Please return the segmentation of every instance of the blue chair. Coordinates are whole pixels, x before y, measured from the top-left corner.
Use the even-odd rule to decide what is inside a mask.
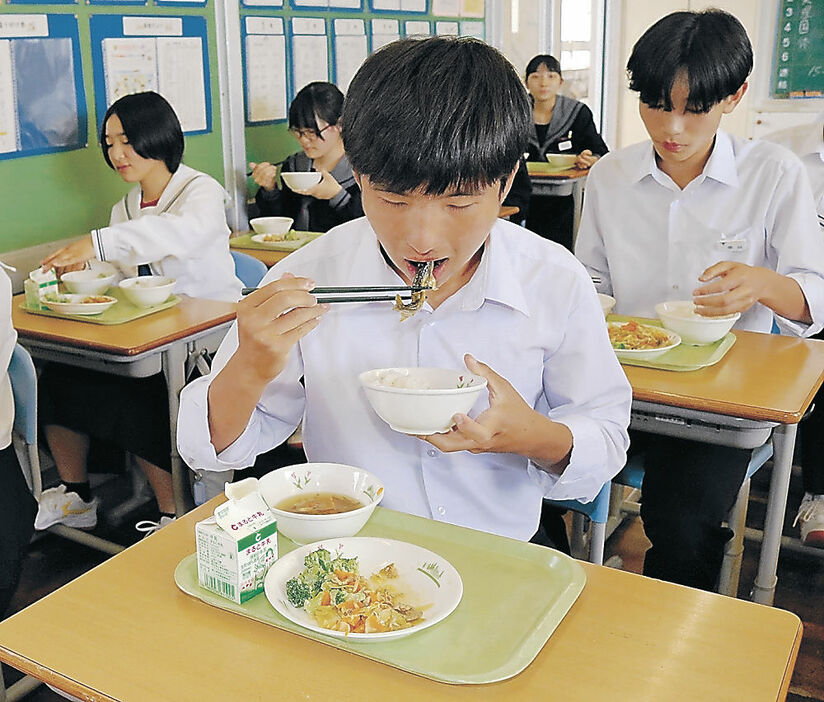
[[[573,511],[573,525],[570,546],[572,555],[577,558],[584,558],[587,542],[589,546],[588,553],[588,561],[602,566],[606,533],[606,525],[609,514],[610,493],[611,483],[607,482],[602,487],[596,498],[587,504],[576,500],[544,500],[549,504],[556,507]],[[588,517],[590,524],[589,534],[585,536],[585,528],[584,517]]]
[[[246,287],[256,287],[260,282],[268,270],[264,263],[250,255],[240,252],[232,250],[231,254],[234,260],[236,274]]]
[[[733,537],[726,543],[717,589],[718,593],[733,597],[737,596],[741,565],[744,547],[744,536],[746,517],[750,488],[750,478],[773,456],[773,447],[770,440],[753,450],[744,480],[740,488],[735,502],[726,519],[727,525],[733,532]],[[620,473],[614,478],[614,482],[640,490],[644,473],[644,454],[638,454],[630,459]]]
[[[20,344],[15,344],[8,371],[14,398],[15,413],[14,426],[15,438],[23,444],[25,451],[17,450],[18,456],[23,455],[26,459],[20,461],[27,485],[37,500],[42,492],[42,481],[37,444],[37,379],[34,364],[30,355]]]

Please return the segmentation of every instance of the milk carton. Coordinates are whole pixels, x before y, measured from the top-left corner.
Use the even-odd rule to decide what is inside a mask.
[[[271,512],[258,491],[258,479],[248,478],[236,483],[224,485],[228,501],[217,507],[213,516],[196,524],[196,536],[199,585],[241,605],[264,590],[264,579],[268,569],[278,557],[276,516]]]

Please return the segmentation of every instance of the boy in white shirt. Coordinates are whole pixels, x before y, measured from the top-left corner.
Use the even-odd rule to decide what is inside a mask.
[[[816,409],[799,427],[799,431],[803,485],[805,492],[794,523],[799,523],[801,539],[807,545],[824,548],[824,391],[819,391],[813,402]],[[790,149],[801,158],[812,186],[820,226],[824,233],[824,112],[811,123],[801,125],[772,134],[767,139]],[[823,338],[820,332],[815,338]]]
[[[217,353],[210,375],[189,385],[182,394],[177,442],[187,464],[212,471],[249,466],[256,455],[284,442],[301,420],[307,459],[354,464],[378,475],[386,486],[383,506],[524,540],[536,533],[543,497],[591,500],[624,463],[631,391],[609,345],[595,291],[582,266],[562,248],[496,216],[516,172],[530,126],[529,105],[519,77],[498,51],[472,39],[431,38],[394,42],[367,59],[349,86],[342,119],[344,144],[361,188],[366,217],[342,225],[294,253],[268,273],[261,288],[240,302],[237,322]],[[358,373],[372,368],[406,366],[462,367],[485,376],[490,385],[469,415],[456,415],[450,432],[418,438],[393,431],[373,413],[358,382]],[[410,284],[422,262],[433,261],[438,287],[415,316],[401,323],[390,303],[319,305],[309,291],[316,285]]]
[[[807,337],[821,329],[824,318],[824,248],[807,179],[797,158],[777,145],[740,140],[718,130],[722,114],[731,113],[745,93],[753,55],[745,30],[734,17],[719,10],[676,12],[658,21],[637,42],[627,65],[631,89],[640,93],[639,112],[652,141],[636,144],[605,156],[593,168],[588,180],[585,208],[575,253],[593,275],[602,278],[598,289],[617,298],[616,313],[652,317],[655,303],[670,299],[694,299],[699,314],[711,316],[740,312],[737,328],[770,333],[774,318],[783,332]],[[730,531],[720,526],[743,480],[751,452],[633,432],[633,450],[646,449],[642,518],[652,546],[645,556],[644,574],[706,589],[714,588]]]

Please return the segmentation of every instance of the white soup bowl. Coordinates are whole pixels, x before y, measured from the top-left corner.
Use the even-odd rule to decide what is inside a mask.
[[[284,235],[288,233],[294,221],[291,217],[259,217],[250,220],[250,224],[255,233],[260,234],[267,234]]]
[[[704,345],[713,343],[723,338],[731,329],[735,323],[740,317],[740,313],[731,314],[718,317],[711,317],[700,315],[696,312],[692,301],[669,301],[660,303],[655,306],[655,311],[665,328],[677,333],[681,337],[682,343],[693,345]]]
[[[128,301],[139,307],[151,307],[161,304],[167,300],[172,293],[175,283],[174,279],[162,276],[153,276],[141,276],[125,279],[120,282],[119,286]]]

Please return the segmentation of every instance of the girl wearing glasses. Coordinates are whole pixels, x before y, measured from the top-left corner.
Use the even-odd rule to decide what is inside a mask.
[[[294,219],[293,229],[307,231],[326,231],[339,224],[363,216],[360,190],[354,178],[341,138],[340,120],[343,103],[343,94],[335,85],[325,82],[312,82],[298,92],[289,109],[289,131],[298,141],[302,150],[288,157],[281,168],[285,172],[317,171],[323,175],[319,183],[306,190],[292,191],[287,187],[277,188],[277,167],[270,163],[250,163],[252,177],[259,188],[255,198],[258,216],[288,216]]]

